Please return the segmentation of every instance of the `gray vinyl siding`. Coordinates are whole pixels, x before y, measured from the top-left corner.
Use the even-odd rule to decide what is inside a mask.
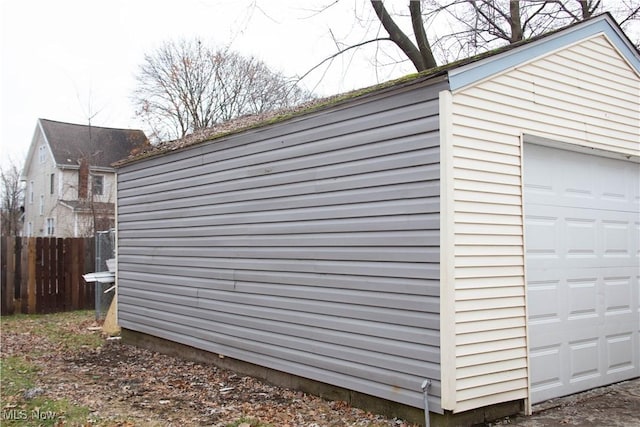
[[[118,172],[118,263],[119,323],[124,327],[249,362],[422,408],[421,384],[426,377],[432,379],[430,409],[440,411],[439,184],[440,171],[438,93],[446,87],[446,82],[399,87],[310,114],[123,166]]]

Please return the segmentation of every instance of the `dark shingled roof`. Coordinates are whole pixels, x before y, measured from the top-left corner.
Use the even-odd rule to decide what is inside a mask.
[[[104,167],[110,167],[115,162],[143,150],[149,146],[148,140],[143,131],[139,130],[109,128],[66,123],[43,119],[39,119],[48,142],[58,165],[64,165],[77,166],[81,158],[85,158],[91,166]]]

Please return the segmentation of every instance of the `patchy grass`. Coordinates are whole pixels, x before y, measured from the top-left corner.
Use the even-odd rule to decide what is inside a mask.
[[[2,336],[2,356],[0,360],[0,376],[2,380],[0,390],[0,426],[35,426],[84,425],[88,422],[95,422],[90,417],[90,408],[76,405],[66,399],[59,399],[47,393],[39,383],[39,377],[46,374],[38,364],[38,357],[52,357],[51,349],[72,352],[83,349],[91,349],[99,347],[104,341],[99,333],[88,329],[93,324],[92,311],[73,312],[42,315],[17,315],[0,318],[0,332]]]
[[[218,427],[264,427],[314,425],[341,427],[346,425],[406,427],[408,425],[335,402],[331,402],[296,391],[270,385],[253,378],[207,364],[191,362],[131,346],[116,340],[104,341],[92,311],[42,315],[19,315],[0,318],[1,345],[0,350],[0,417],[0,426],[84,426],[157,427],[170,425],[184,427],[207,425]]]
[[[51,399],[46,397],[42,388],[36,386],[38,373],[41,369],[19,356],[9,356],[0,359],[0,378],[2,378],[2,386],[0,390],[0,424],[4,426],[53,426],[65,423],[73,425],[86,423],[89,418],[90,410],[84,407],[74,405],[65,399]]]
[[[79,311],[39,315],[27,315],[21,314],[0,318],[0,329],[3,334],[12,333],[28,334],[40,339],[46,340],[51,344],[64,350],[78,350],[84,348],[96,348],[103,344],[103,339],[99,333],[87,329],[93,325],[93,311]]]
[[[2,397],[15,395],[26,389],[33,387],[35,381],[35,377],[39,369],[27,362],[22,357],[16,356],[9,357],[0,359],[0,378],[2,378],[2,385],[1,389]]]

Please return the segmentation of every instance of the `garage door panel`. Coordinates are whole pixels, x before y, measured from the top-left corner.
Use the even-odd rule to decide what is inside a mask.
[[[545,306],[552,307],[562,305],[564,312],[567,316],[578,316],[596,312],[600,316],[613,316],[626,313],[633,314],[637,309],[638,277],[633,274],[638,270],[634,267],[624,267],[616,268],[615,276],[599,277],[600,270],[591,266],[591,268],[557,269],[548,269],[540,276],[549,280],[528,283],[528,297],[534,298],[529,301],[530,321],[535,320],[536,314],[540,312],[546,312],[550,310]],[[564,280],[554,280],[559,274],[564,274]],[[551,302],[550,298],[555,298],[556,302]],[[605,267],[611,263],[604,263]],[[541,292],[541,297],[536,295]]]
[[[638,164],[631,162],[561,150],[527,144],[525,158],[525,168],[529,169],[527,163],[536,167],[543,167],[547,174],[536,177],[535,181],[524,181],[528,202],[535,204],[587,208],[593,207],[624,212],[636,212],[639,198]],[[589,159],[582,165],[576,163],[576,158]],[[574,164],[574,167],[567,168],[567,164]],[[548,153],[552,153],[556,157],[550,158]]]
[[[559,286],[559,280],[542,280],[535,282],[529,282],[527,294],[528,318],[530,323],[533,322],[537,324],[542,323],[547,323],[555,321],[559,321],[561,308],[560,304],[561,290]]]
[[[530,370],[538,373],[534,379],[532,377],[531,388],[541,391],[554,390],[562,386],[562,353],[560,345],[540,347],[530,352]]]
[[[633,333],[625,333],[617,335],[611,335],[606,337],[606,343],[607,359],[608,363],[606,368],[608,376],[615,373],[624,373],[634,370],[635,366],[634,356],[637,357],[638,341]]]
[[[566,288],[567,290],[567,295],[563,296],[567,301],[567,311],[566,316],[569,322],[573,320],[579,320],[581,324],[588,324],[587,318],[598,319],[599,315],[598,310],[598,300],[599,296],[598,289],[599,288],[597,278],[591,276],[590,278],[572,279],[567,280]]]
[[[612,211],[604,213],[598,210],[556,207],[537,205],[527,203],[526,221],[527,233],[526,237],[528,266],[535,268],[553,268],[562,259],[562,268],[587,268],[594,265],[593,261],[599,259],[598,268],[619,266],[621,259],[626,258],[631,262],[638,257],[637,241],[640,234],[639,226],[635,221],[638,214]],[[606,220],[593,219],[604,215],[608,216]],[[550,208],[559,215],[548,215]]]
[[[547,348],[549,342],[565,343],[569,345],[576,345],[592,341],[597,342],[599,347],[605,345],[607,340],[614,340],[618,338],[633,334],[628,328],[623,326],[622,324],[633,320],[630,313],[627,317],[620,317],[616,319],[608,319],[608,323],[613,324],[605,326],[601,317],[592,315],[576,316],[569,320],[550,320],[536,324],[537,333],[530,338],[530,346],[532,349],[537,348]],[[567,338],[565,331],[567,328],[571,328],[571,337]]]
[[[599,376],[600,372],[599,362],[601,358],[602,349],[600,340],[596,338],[588,338],[586,339],[575,339],[569,342],[567,346],[570,359],[569,362],[569,381],[573,383],[581,381],[587,381]]]
[[[632,221],[618,220],[608,220],[602,222],[603,254],[606,257],[612,257],[616,258],[621,257],[630,257],[634,256],[633,249],[631,241],[635,233],[635,225]]]
[[[640,166],[632,162],[525,144],[524,161],[526,270],[532,402],[537,402],[607,384],[640,375],[640,314],[640,297],[638,289],[640,220]]]
[[[626,276],[604,278],[604,290],[605,302],[604,306],[605,314],[611,316],[628,313],[633,314],[634,291],[633,286],[634,281],[637,288],[637,283],[631,275]]]

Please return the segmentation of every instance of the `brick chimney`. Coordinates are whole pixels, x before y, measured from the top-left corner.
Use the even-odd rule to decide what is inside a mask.
[[[89,167],[88,162],[84,159],[80,159],[80,165],[78,179],[78,199],[86,199],[88,196]]]

